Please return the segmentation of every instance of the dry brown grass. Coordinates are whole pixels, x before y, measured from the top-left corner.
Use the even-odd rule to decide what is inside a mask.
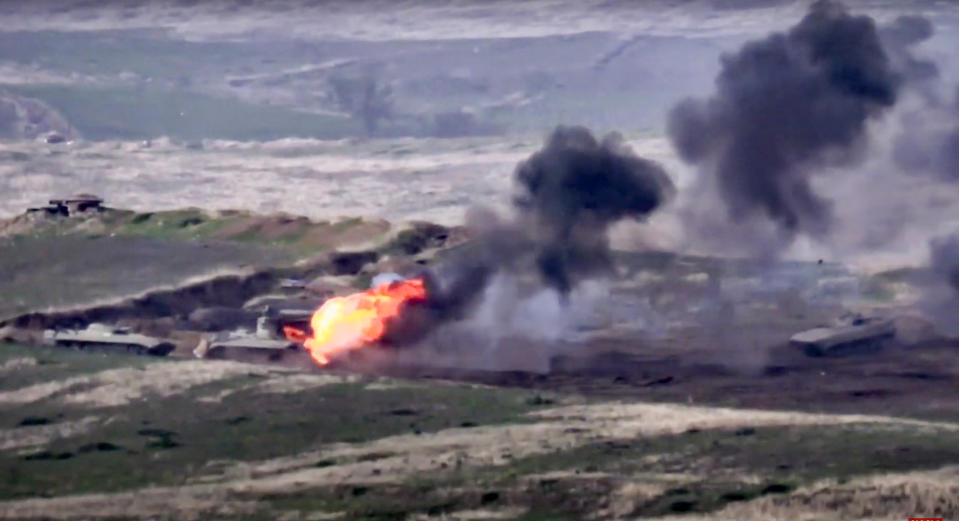
[[[141,491],[117,494],[95,494],[71,497],[63,497],[49,500],[35,499],[0,504],[0,519],[84,520],[89,519],[125,519],[136,518],[159,519],[174,519],[188,521],[199,521],[215,515],[224,516],[235,516],[255,511],[255,503],[250,501],[227,500],[222,491],[194,489],[189,495],[174,489],[146,489]]]
[[[32,357],[19,357],[6,360],[4,363],[0,364],[0,375],[10,372],[19,370],[23,368],[32,367],[37,365],[37,360]]]
[[[25,404],[50,398],[62,394],[60,399],[64,405],[87,407],[112,407],[125,405],[149,395],[154,396],[168,396],[185,392],[194,387],[235,376],[252,374],[267,375],[278,370],[265,367],[232,362],[196,360],[173,363],[167,362],[149,363],[142,368],[128,367],[103,371],[90,375],[76,376],[57,381],[50,381],[0,393],[0,404]]]
[[[730,506],[718,512],[699,516],[678,516],[661,518],[662,521],[789,521],[852,520],[901,521],[909,518],[926,516],[953,519],[959,518],[959,467],[951,466],[936,470],[867,476],[842,483],[832,480],[821,481],[784,496],[769,496],[747,503]]]
[[[122,406],[147,397],[163,397],[184,393],[199,386],[240,376],[257,376],[263,378],[254,383],[225,390],[213,396],[198,396],[199,401],[217,401],[240,390],[252,390],[256,392],[281,394],[298,392],[332,384],[356,382],[360,379],[356,375],[338,374],[309,374],[297,373],[289,369],[229,361],[194,360],[188,361],[147,363],[143,368],[128,367],[103,371],[90,375],[76,376],[57,381],[50,381],[17,389],[0,392],[0,404],[15,405],[28,403],[56,397],[65,405],[89,408]],[[0,367],[0,373],[30,363],[30,359],[18,358],[9,361]]]
[[[0,451],[13,450],[21,451],[27,449],[45,446],[57,439],[77,436],[91,431],[99,424],[98,418],[94,416],[89,416],[77,420],[44,425],[23,426],[12,429],[6,429],[0,430]]]

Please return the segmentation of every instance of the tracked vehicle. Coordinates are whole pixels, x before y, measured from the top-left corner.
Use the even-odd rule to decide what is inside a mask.
[[[266,339],[254,337],[239,337],[209,342],[206,348],[198,347],[195,353],[199,358],[233,360],[248,362],[281,362],[293,353],[301,350],[298,344],[292,341],[276,339]]]
[[[831,356],[840,356],[873,352],[881,349],[884,342],[894,337],[896,332],[894,324],[891,320],[876,317],[865,317],[858,315],[841,320],[834,326],[815,328],[795,334],[790,339],[790,345],[803,350],[806,355],[814,357]]]
[[[257,321],[256,333],[252,335],[238,335],[225,338],[211,340],[203,339],[194,351],[195,357],[212,359],[225,359],[252,362],[281,362],[305,350],[298,342],[285,338],[283,326],[294,326],[301,330],[308,329],[309,319],[312,313],[310,310],[287,309],[274,311],[267,307]]]
[[[94,323],[81,330],[47,330],[44,334],[45,343],[56,346],[94,351],[117,352],[157,356],[166,356],[175,349],[175,345],[168,341],[161,339],[133,333],[129,328],[115,327],[104,324]]]

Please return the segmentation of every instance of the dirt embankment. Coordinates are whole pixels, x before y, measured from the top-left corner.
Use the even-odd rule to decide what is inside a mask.
[[[266,269],[247,273],[224,274],[187,282],[181,285],[150,290],[139,295],[110,302],[80,306],[73,308],[23,314],[0,322],[0,327],[9,326],[25,329],[33,329],[79,327],[92,322],[115,322],[122,319],[133,319],[187,316],[197,308],[216,306],[239,307],[250,298],[266,292],[275,285],[279,274],[277,270]]]

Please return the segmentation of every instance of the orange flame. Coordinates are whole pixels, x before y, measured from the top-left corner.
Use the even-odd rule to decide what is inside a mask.
[[[327,300],[311,317],[312,336],[292,326],[283,327],[287,339],[303,344],[317,363],[321,365],[327,365],[331,357],[378,340],[385,334],[387,320],[398,315],[404,303],[415,300],[426,300],[426,291],[423,279],[410,279],[381,285],[366,291]]]

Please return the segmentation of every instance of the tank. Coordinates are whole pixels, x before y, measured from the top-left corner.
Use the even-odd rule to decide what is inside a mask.
[[[73,348],[83,350],[91,350],[113,352],[121,352],[159,356],[166,356],[175,349],[175,345],[168,341],[161,339],[133,333],[129,328],[115,327],[103,324],[94,323],[81,330],[48,330],[44,332],[44,340],[49,344],[56,346]]]
[[[865,317],[857,315],[849,318],[842,319],[834,326],[815,328],[795,334],[790,339],[791,345],[801,349],[809,356],[817,357],[826,356],[836,356],[877,351],[881,348],[884,341],[892,338],[895,334],[895,326],[891,320],[877,317]]]

